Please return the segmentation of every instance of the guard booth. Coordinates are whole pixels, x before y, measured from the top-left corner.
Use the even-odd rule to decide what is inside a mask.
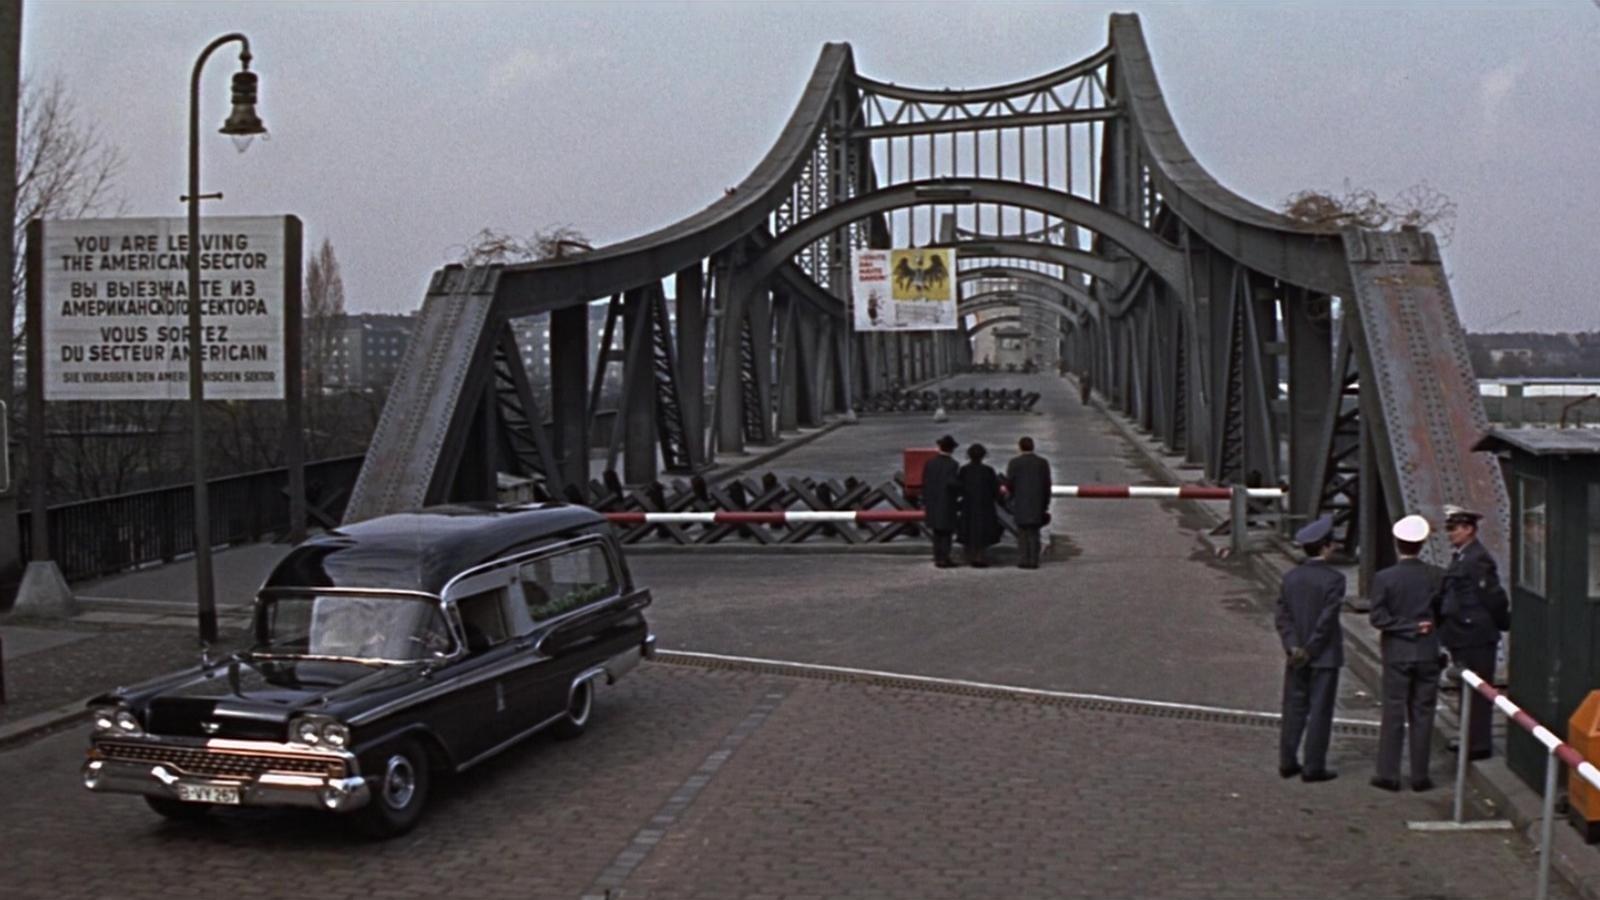
[[[1508,648],[1511,698],[1544,726],[1565,737],[1568,719],[1590,691],[1600,687],[1600,429],[1513,428],[1492,430],[1473,449],[1492,451],[1499,457],[1511,502],[1510,560],[1500,568],[1511,600],[1511,642]],[[1523,728],[1508,728],[1508,767],[1534,790],[1542,794],[1547,750]]]

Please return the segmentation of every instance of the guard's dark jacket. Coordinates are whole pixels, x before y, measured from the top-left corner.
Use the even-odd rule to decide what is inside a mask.
[[[970,548],[985,548],[998,542],[1001,530],[996,504],[998,497],[999,479],[993,468],[981,462],[969,462],[961,466],[958,476],[960,488],[960,510],[956,540]]]
[[[1015,524],[1020,527],[1039,527],[1045,523],[1051,500],[1051,473],[1049,463],[1043,458],[1031,452],[1020,454],[1011,459],[1006,468],[1006,478],[1010,486],[1012,501],[1011,508]]]
[[[954,458],[947,454],[941,453],[924,464],[922,494],[927,526],[932,530],[954,532],[957,526],[957,505],[959,493],[958,474],[960,467]]]
[[[1338,614],[1345,596],[1346,578],[1320,559],[1308,559],[1285,575],[1277,604],[1276,625],[1286,653],[1297,647],[1303,647],[1310,656],[1309,665],[1314,668],[1340,668],[1344,663],[1343,634]]]
[[[1459,550],[1444,573],[1440,588],[1441,639],[1445,647],[1452,649],[1496,645],[1501,631],[1495,622],[1496,605],[1504,600],[1494,560],[1479,541],[1473,540]]]
[[[1372,605],[1369,616],[1372,625],[1381,632],[1381,647],[1383,662],[1432,662],[1437,660],[1440,650],[1436,602],[1443,571],[1418,559],[1401,559],[1395,565],[1376,573],[1371,584]],[[1426,635],[1419,634],[1417,624],[1423,618],[1435,622],[1435,630]]]

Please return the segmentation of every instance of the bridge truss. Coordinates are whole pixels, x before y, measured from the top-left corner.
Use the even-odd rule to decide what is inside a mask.
[[[498,472],[535,479],[550,496],[582,500],[605,374],[620,363],[621,388],[609,443],[629,483],[651,482],[660,471],[700,472],[717,457],[850,411],[862,396],[948,374],[972,360],[968,332],[853,333],[848,322],[848,262],[855,248],[925,245],[958,247],[963,313],[999,314],[1048,336],[1064,365],[1089,378],[1107,401],[1219,484],[1288,484],[1294,519],[1333,514],[1341,539],[1361,552],[1365,572],[1386,557],[1388,520],[1416,510],[1436,517],[1447,501],[1490,512],[1486,538],[1504,547],[1509,507],[1496,465],[1468,451],[1487,425],[1434,239],[1427,233],[1343,231],[1292,220],[1233,194],[1211,177],[1186,147],[1165,104],[1136,15],[1113,15],[1106,48],[1063,69],[1008,85],[969,90],[907,88],[861,76],[847,44],[827,44],[778,141],[748,177],[701,212],[643,237],[556,261],[437,271],[346,514],[349,521],[426,504],[494,497]],[[510,331],[512,319],[549,317],[548,391],[536,391]],[[590,348],[588,307],[600,301],[609,309],[602,347]]]

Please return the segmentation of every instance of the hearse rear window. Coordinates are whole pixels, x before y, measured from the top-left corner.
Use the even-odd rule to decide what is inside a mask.
[[[618,586],[608,555],[600,544],[588,544],[566,550],[522,564],[519,571],[521,586],[529,614],[534,621],[542,621],[616,594]]]

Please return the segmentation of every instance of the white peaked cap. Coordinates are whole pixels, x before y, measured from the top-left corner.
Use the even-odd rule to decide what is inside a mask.
[[[1399,540],[1416,543],[1426,540],[1431,530],[1428,522],[1423,516],[1413,514],[1404,517],[1395,523],[1392,529],[1393,536]]]

